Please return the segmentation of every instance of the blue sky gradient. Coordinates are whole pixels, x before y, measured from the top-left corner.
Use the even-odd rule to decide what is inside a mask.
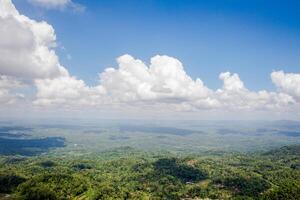
[[[42,9],[33,6],[22,0],[15,0],[14,2],[18,10],[31,18],[39,20],[45,20],[55,28],[58,43],[66,49],[57,48],[62,63],[71,73],[84,80],[89,84],[94,85],[98,79],[96,75],[109,66],[116,66],[115,58],[124,54],[129,54],[148,63],[150,58],[157,54],[163,54],[175,57],[184,64],[186,72],[193,78],[199,77],[212,89],[220,88],[222,83],[218,78],[219,72],[230,71],[238,74],[250,90],[268,89],[275,90],[269,76],[273,70],[283,70],[287,72],[300,73],[300,1],[267,1],[256,0],[250,1],[226,0],[210,1],[212,0],[197,1],[187,0],[183,1],[167,0],[158,1],[152,0],[125,0],[73,1],[85,5],[86,9],[84,13],[75,13],[70,10],[61,11]],[[67,59],[68,54],[72,55],[72,59]]]

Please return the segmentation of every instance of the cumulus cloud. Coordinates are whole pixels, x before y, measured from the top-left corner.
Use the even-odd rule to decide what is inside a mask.
[[[300,74],[292,73],[285,73],[282,71],[276,71],[271,73],[271,78],[273,82],[278,88],[280,91],[290,95],[299,100],[300,100]]]
[[[49,9],[63,9],[67,7],[70,7],[75,11],[81,12],[85,10],[85,8],[84,6],[77,3],[75,3],[71,0],[28,0],[31,4],[42,7]]]
[[[46,105],[60,103],[83,104],[87,105],[114,104],[118,103],[122,104],[127,103],[138,102],[148,104],[179,104],[184,102],[197,101],[205,106],[211,105],[209,97],[212,91],[207,88],[200,79],[194,81],[186,74],[180,61],[174,58],[166,56],[156,56],[151,59],[149,67],[144,64],[141,60],[135,59],[129,55],[123,55],[117,59],[118,64],[118,68],[107,68],[104,72],[99,75],[99,86],[89,87],[85,85],[84,81],[69,76],[53,79],[41,79],[34,81],[37,88],[37,100],[34,102],[39,105]]]
[[[223,88],[214,91],[205,86],[200,79],[194,80],[185,73],[182,63],[176,59],[168,56],[156,56],[152,57],[148,66],[140,60],[136,59],[129,55],[123,55],[117,59],[118,66],[115,68],[107,68],[104,72],[99,75],[99,85],[94,87],[89,87],[85,85],[84,81],[76,79],[75,77],[65,77],[56,79],[42,80],[35,81],[37,88],[37,100],[34,102],[39,105],[59,104],[86,105],[100,105],[104,104],[109,105],[115,104],[141,106],[140,107],[152,105],[153,107],[170,108],[181,111],[210,109],[233,110],[268,110],[279,109],[296,103],[293,97],[286,93],[282,92],[270,92],[263,90],[257,92],[248,90],[237,74],[232,74],[229,72],[220,73],[219,77],[223,82]]]
[[[194,99],[205,99],[211,92],[203,83],[200,79],[192,80],[185,72],[181,62],[174,58],[166,56],[155,56],[151,59],[149,67],[144,64],[141,60],[135,59],[129,55],[123,55],[117,59],[118,64],[118,68],[107,68],[100,76],[100,83],[107,91],[111,97],[120,101],[149,101],[153,100],[164,101],[188,101]]]
[[[37,89],[37,98],[34,102],[35,105],[40,105],[44,106],[53,105],[59,105],[69,107],[69,106],[84,105],[90,105],[88,106],[97,105],[104,102],[102,100],[105,93],[105,89],[101,86],[91,87],[86,86],[84,81],[76,79],[76,77],[67,76],[61,77],[53,79],[35,79],[35,85]]]
[[[116,108],[121,109],[129,107],[142,110],[146,108],[159,108],[155,110],[194,111],[200,112],[204,110],[221,111],[244,111],[263,110],[276,111],[289,108],[300,103],[300,74],[285,73],[281,71],[271,73],[272,80],[279,90],[272,92],[263,90],[259,91],[252,91],[248,89],[238,75],[228,72],[224,72],[219,75],[219,79],[223,81],[223,86],[215,91],[207,87],[200,78],[192,79],[185,71],[182,63],[178,59],[164,55],[157,55],[151,58],[149,64],[145,64],[144,62],[129,55],[124,55],[117,58],[117,66],[113,68],[108,68],[99,74],[99,83],[94,86],[88,86],[84,81],[69,74],[66,68],[61,65],[55,52],[56,42],[56,36],[53,27],[44,21],[38,22],[20,14],[10,0],[0,0],[0,100],[2,104],[12,103],[19,99],[28,98],[19,92],[25,86],[35,87],[32,105],[39,106],[74,108]],[[68,3],[72,1],[60,1]]]
[[[53,27],[44,21],[38,22],[20,14],[16,9],[10,0],[0,0],[0,42],[0,74],[5,75],[25,78],[26,79],[42,78],[55,77],[69,74],[64,67],[60,65],[58,57],[54,51],[56,36]]]
[[[264,90],[258,91],[259,92],[249,91],[244,85],[244,84],[239,77],[238,74],[231,74],[230,72],[220,73],[219,78],[223,81],[223,85],[222,89],[218,89],[215,94],[216,97],[221,104],[223,108],[228,109],[236,109],[234,110],[243,109],[253,110],[258,109],[267,109],[280,108],[280,107],[295,103],[293,98],[287,94],[282,93],[268,92]]]
[[[239,74],[232,74],[232,76],[230,72],[224,72],[219,75],[219,80],[220,78],[223,82],[223,90],[230,91],[241,91],[246,90],[246,87],[245,89],[244,84],[240,79],[238,75]]]
[[[23,83],[15,79],[15,78],[2,75],[0,75],[0,102],[2,105],[14,103],[17,99],[25,97],[24,96],[24,95],[20,93],[13,93],[12,91],[16,89],[20,88],[24,86]]]

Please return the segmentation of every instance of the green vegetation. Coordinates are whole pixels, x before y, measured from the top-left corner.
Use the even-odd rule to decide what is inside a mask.
[[[145,124],[141,122],[126,122],[119,124],[115,122],[107,122],[102,124],[74,125],[32,125],[25,127],[11,125],[0,127],[0,200],[54,200],[140,199],[151,200],[168,199],[172,200],[205,199],[248,199],[277,200],[300,199],[300,123],[292,122],[204,122],[194,121],[166,122],[154,124]]]
[[[9,194],[11,199],[23,200],[66,199],[90,200],[103,199],[208,199],[300,199],[300,168],[300,146],[295,145],[277,149],[264,153],[233,153],[209,152],[190,155],[177,155],[170,153],[153,153],[138,151],[128,147],[83,156],[79,155],[43,155],[32,157],[12,157],[2,156],[0,160],[0,193]]]

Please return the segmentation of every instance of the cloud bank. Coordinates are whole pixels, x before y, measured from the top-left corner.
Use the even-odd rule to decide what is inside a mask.
[[[182,63],[178,59],[164,55],[157,55],[151,58],[149,65],[129,55],[124,55],[117,58],[117,66],[113,68],[108,68],[99,74],[97,86],[88,86],[85,82],[70,74],[66,68],[60,64],[59,59],[55,51],[56,39],[54,28],[45,21],[36,21],[20,14],[10,0],[0,0],[0,100],[2,107],[6,104],[22,104],[22,101],[31,102],[32,107],[79,109],[91,108],[95,109],[112,108],[121,110],[126,109],[137,109],[143,112],[146,107],[158,110],[170,110],[180,112],[200,112],[208,110],[222,112],[256,111],[285,112],[289,110],[298,111],[300,100],[300,74],[275,71],[270,74],[272,81],[276,87],[277,91],[249,91],[237,73],[221,72],[218,78],[223,81],[223,86],[216,90],[211,89],[199,78],[193,80],[185,71]],[[33,2],[55,7],[65,6],[71,0],[30,0]],[[31,95],[22,92],[23,87],[31,87],[33,91]]]
[[[207,87],[199,78],[195,80],[188,76],[184,70],[182,63],[177,59],[167,56],[156,56],[152,57],[148,66],[140,60],[136,59],[129,55],[123,55],[117,59],[118,66],[115,68],[108,68],[99,75],[99,85],[92,87],[87,86],[83,80],[80,80],[75,77],[67,76],[50,79],[38,79],[34,81],[37,88],[37,97],[34,103],[41,106],[53,105],[82,106],[80,105],[91,106],[113,105],[132,106],[147,106],[160,107],[184,111],[193,111],[206,109],[235,110],[278,110],[298,103],[297,98],[297,86],[288,90],[281,89],[282,86],[278,87],[278,92],[270,92],[263,90],[257,92],[248,90],[237,74],[232,74],[229,72],[220,73],[219,77],[223,82],[223,87],[215,91]],[[273,72],[272,77],[277,73],[284,74],[278,79],[282,82],[287,82],[291,74],[285,74],[282,72]],[[274,79],[275,85],[278,85]]]

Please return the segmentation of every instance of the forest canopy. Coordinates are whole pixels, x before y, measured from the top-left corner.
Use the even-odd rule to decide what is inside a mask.
[[[176,156],[170,153],[149,153],[135,150],[131,148],[124,148],[108,151],[98,154],[86,156],[74,156],[61,158],[47,155],[31,157],[12,157],[2,156],[0,171],[0,193],[9,194],[11,199],[25,200],[60,199],[89,199],[93,200],[100,199],[198,199],[205,198],[218,199],[300,199],[300,169],[294,166],[300,166],[300,146],[295,145],[272,150],[264,153],[239,153],[205,154]]]

